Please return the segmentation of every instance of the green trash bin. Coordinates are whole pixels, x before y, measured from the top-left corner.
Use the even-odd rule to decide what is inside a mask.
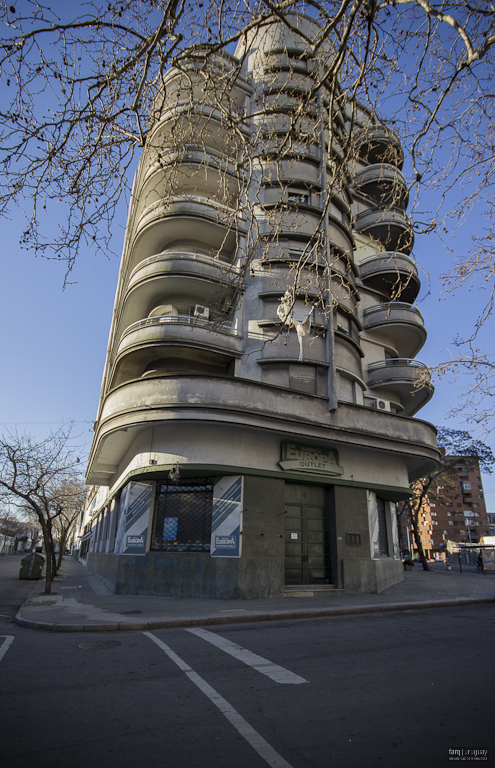
[[[19,579],[40,579],[42,576],[42,572],[45,560],[43,556],[37,553],[31,553],[22,559],[20,568]]]

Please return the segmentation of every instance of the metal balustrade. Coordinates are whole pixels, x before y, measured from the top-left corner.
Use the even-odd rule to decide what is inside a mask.
[[[382,369],[388,369],[393,370],[399,367],[406,367],[410,369],[418,369],[428,372],[428,366],[425,364],[413,359],[407,358],[392,358],[387,360],[375,361],[374,363],[370,363],[367,368],[368,372],[378,371]],[[414,373],[410,374],[414,376]]]
[[[396,310],[405,311],[408,313],[412,313],[416,315],[418,322],[423,323],[423,318],[418,308],[406,302],[393,301],[379,304],[368,308],[363,311],[363,318],[366,318],[374,314],[381,312],[386,312],[389,317]]]
[[[206,320],[195,316],[183,315],[167,315],[142,319],[132,324],[122,334],[121,340],[131,333],[142,328],[153,326],[158,326],[164,324],[187,325],[194,327],[201,328],[218,333],[235,336],[237,335],[237,324],[231,321],[218,322],[211,320]]]

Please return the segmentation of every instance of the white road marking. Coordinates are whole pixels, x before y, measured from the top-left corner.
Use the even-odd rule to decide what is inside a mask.
[[[240,661],[262,673],[278,683],[296,685],[309,682],[305,679],[274,663],[216,634],[201,628],[190,628],[185,631],[190,632],[209,642]]]
[[[7,651],[13,641],[15,636],[0,635],[0,638],[6,638],[0,647],[0,662]]]
[[[275,751],[261,735],[252,728],[249,724],[227,701],[163,642],[150,632],[143,632],[147,636],[161,648],[168,656],[210,700],[260,756],[272,768],[293,768],[290,764]]]

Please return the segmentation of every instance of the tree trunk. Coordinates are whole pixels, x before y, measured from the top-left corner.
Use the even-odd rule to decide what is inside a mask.
[[[58,574],[57,562],[56,557],[55,550],[55,546],[52,539],[52,575],[54,579]]]
[[[60,538],[59,547],[59,552],[57,562],[57,571],[61,569],[62,565],[63,556],[64,556],[67,539],[67,532],[63,532]]]
[[[415,542],[423,568],[426,572],[430,570],[423,548],[421,538],[419,531],[418,522],[418,518],[417,520],[418,513],[413,512],[411,515],[412,524],[413,528],[413,533]]]
[[[52,543],[45,539],[44,543],[46,558],[45,586],[45,594],[51,594],[51,588],[53,577],[53,566],[52,547]]]
[[[45,583],[45,594],[51,594],[51,587],[54,576],[54,571],[53,567],[54,559],[53,549],[54,550],[51,527],[49,523],[40,516],[40,523],[42,527],[44,549],[45,549],[46,560]]]

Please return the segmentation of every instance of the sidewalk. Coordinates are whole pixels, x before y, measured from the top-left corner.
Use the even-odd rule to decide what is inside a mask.
[[[404,572],[405,580],[379,594],[349,595],[338,594],[321,597],[296,597],[248,600],[223,600],[137,595],[114,595],[82,565],[70,557],[65,557],[61,575],[52,586],[54,594],[43,597],[44,581],[33,582],[33,593],[17,613],[16,621],[23,626],[52,631],[88,631],[137,630],[264,621],[432,608],[490,602],[495,602],[495,573],[482,574],[440,570],[425,572],[417,565],[412,572]]]

